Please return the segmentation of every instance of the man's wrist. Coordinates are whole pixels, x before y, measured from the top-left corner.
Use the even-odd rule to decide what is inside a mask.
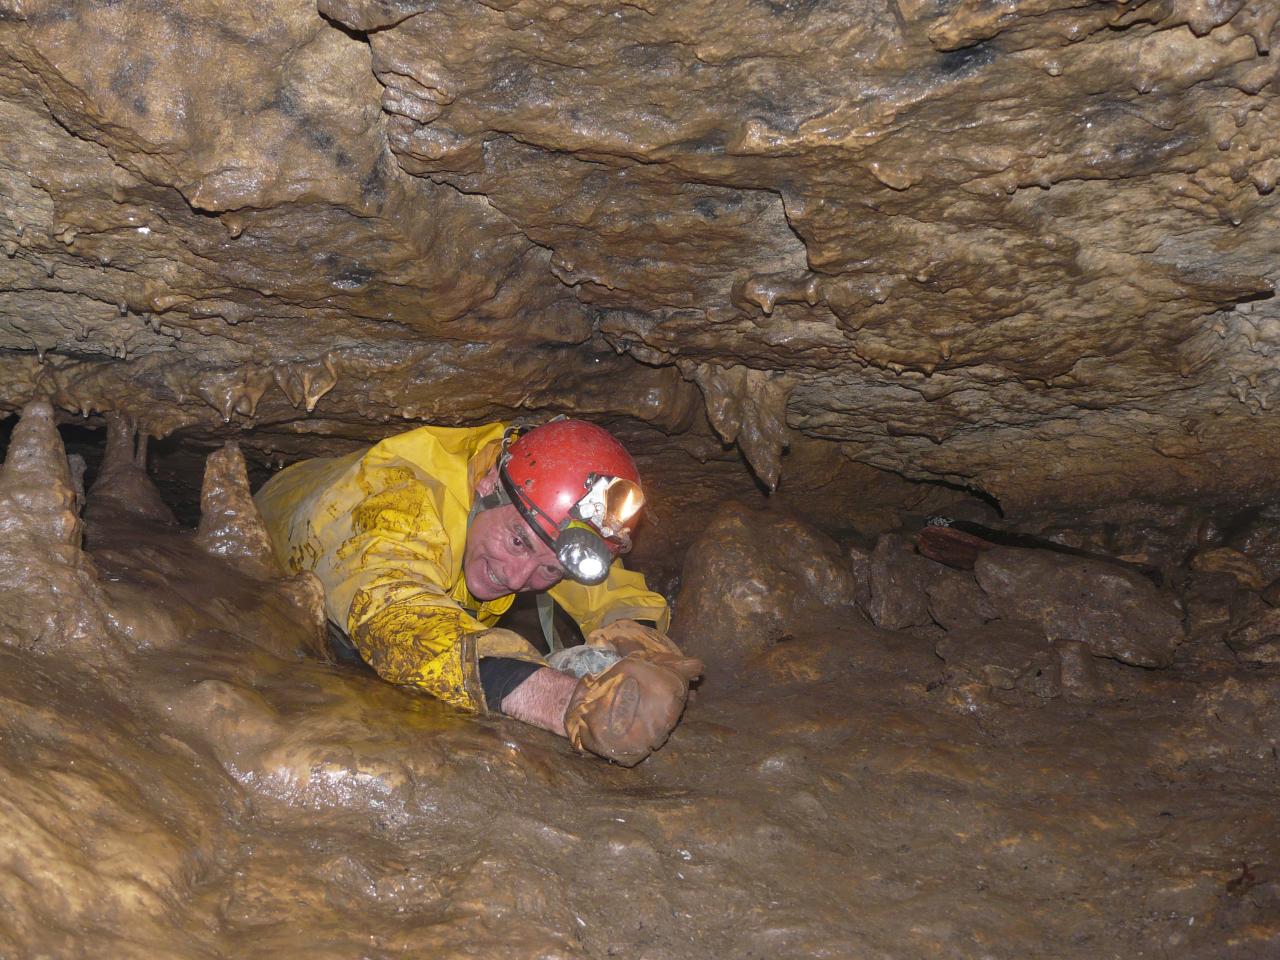
[[[528,678],[542,668],[541,664],[520,659],[501,657],[482,657],[479,661],[478,673],[487,705],[493,710],[500,710],[502,701]]]
[[[564,719],[568,705],[578,684],[578,679],[548,667],[540,667],[502,698],[499,708],[503,714],[562,736],[566,735]]]

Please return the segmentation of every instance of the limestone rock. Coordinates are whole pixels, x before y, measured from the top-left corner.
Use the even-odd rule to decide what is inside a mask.
[[[0,533],[5,541],[16,537],[38,539],[63,547],[79,549],[82,537],[82,525],[76,509],[76,491],[69,463],[55,425],[53,410],[47,403],[35,402],[24,406],[6,451],[0,481]]]
[[[36,654],[60,654],[89,665],[99,665],[112,659],[116,651],[107,624],[95,566],[81,549],[82,525],[77,511],[76,493],[64,449],[55,426],[51,406],[38,401],[26,406],[13,432],[0,475],[0,596],[0,642]]]
[[[1063,690],[1067,697],[1087,701],[1096,699],[1104,693],[1103,683],[1099,673],[1097,660],[1085,644],[1075,641],[1060,641],[1054,645],[1059,664],[1059,673]]]
[[[1233,658],[1225,642],[1233,619],[1233,606],[1243,597],[1238,579],[1230,572],[1213,572],[1209,573],[1193,573],[1186,578],[1181,591],[1182,601],[1186,614],[1187,643],[1178,650],[1178,659],[1189,662]]]
[[[870,609],[871,597],[871,557],[874,550],[868,549],[857,543],[848,545],[849,564],[853,579],[854,601],[859,608],[866,612]]]
[[[793,383],[787,378],[740,366],[723,370],[705,363],[692,371],[692,377],[699,385],[705,397],[708,417],[716,432],[727,442],[738,444],[755,473],[770,490],[776,489],[781,471],[781,456],[787,441],[785,422],[786,405]]]
[[[1210,750],[1217,755],[1243,753],[1274,764],[1275,751],[1280,748],[1280,678],[1276,675],[1274,666],[1263,672],[1222,677],[1204,686],[1195,697],[1194,712],[1199,724],[1196,734],[1197,739],[1211,745]]]
[[[950,630],[979,626],[996,618],[996,611],[970,572],[938,567],[931,571],[931,577],[926,585],[929,613],[933,620],[945,629]]]
[[[1280,663],[1280,608],[1267,604],[1255,593],[1246,593],[1238,596],[1232,606],[1229,629],[1226,635],[1226,642],[1241,660],[1260,663]]]
[[[1245,589],[1260,590],[1268,584],[1271,578],[1267,577],[1261,568],[1242,552],[1228,547],[1218,547],[1196,553],[1192,558],[1190,565],[1192,570],[1201,573],[1225,573],[1230,575]]]
[[[113,413],[107,416],[108,428],[107,447],[98,476],[87,496],[86,517],[92,529],[96,520],[126,516],[167,525],[176,525],[176,519],[147,473],[147,437],[128,416]]]
[[[1280,303],[1274,296],[1279,155],[1271,4],[1178,0],[1117,11],[1106,4],[850,3],[474,3],[469,0],[281,0],[266,18],[250,4],[8,0],[0,4],[0,127],[16,132],[0,145],[0,407],[16,409],[40,386],[67,412],[123,411],[157,437],[179,429],[206,445],[245,429],[245,451],[264,460],[315,441],[372,442],[405,420],[472,424],[493,418],[575,412],[630,427],[731,438],[769,486],[815,479],[783,450],[799,437],[893,476],[981,490],[1015,513],[1061,499],[1087,508],[1134,496],[1262,503],[1278,491],[1265,413],[1280,400]]]
[[[87,464],[83,456],[78,454],[69,454],[67,458],[72,485],[75,495],[75,508],[78,513],[82,513],[86,502],[85,485],[85,476],[87,469]]]
[[[868,612],[874,623],[885,629],[899,629],[930,624],[929,599],[926,590],[937,566],[916,552],[911,539],[901,534],[883,534],[878,540],[870,559],[870,604]]]
[[[1046,699],[1058,696],[1062,688],[1061,664],[1057,654],[1038,626],[1019,622],[997,621],[983,625],[959,628],[951,631],[936,644],[936,652],[954,672],[983,682],[999,690],[1020,690]]]
[[[1179,644],[1185,639],[1181,614],[1172,595],[1158,591],[1144,576],[1118,565],[1042,550],[1002,547],[981,554],[973,572],[992,605],[1003,618],[1037,623],[1052,640],[1073,640],[1086,644],[1093,653],[1137,666],[1168,667]]]
[[[701,658],[707,664],[706,683],[738,673],[749,657],[792,635],[797,619],[825,609],[847,610],[847,617],[860,617],[852,605],[855,591],[852,574],[837,545],[819,532],[788,515],[749,509],[742,504],[728,503],[721,508],[686,555],[681,588],[676,601],[672,635],[687,654]]]
[[[196,541],[209,553],[222,557],[250,575],[265,579],[284,576],[284,572],[274,554],[268,532],[251,494],[244,458],[237,445],[231,442],[208,456],[203,482],[201,518]]]
[[[5,921],[0,932],[0,952],[10,956],[69,956],[84,952],[91,938],[94,954],[124,956],[142,951],[181,959],[207,952],[207,936],[183,926],[173,906],[194,896],[199,874],[206,876],[235,839],[222,816],[243,813],[246,807],[233,782],[200,760],[189,747],[156,732],[156,718],[142,715],[121,697],[118,682],[103,684],[86,697],[83,670],[36,668],[30,660],[0,646],[0,779],[4,784],[0,805],[5,824],[5,843],[0,855],[0,897],[5,903]]]
[[[1250,587],[1257,589],[1280,578],[1280,508],[1273,506],[1264,506],[1233,531],[1229,538],[1229,546],[1237,550],[1256,565],[1262,582]]]

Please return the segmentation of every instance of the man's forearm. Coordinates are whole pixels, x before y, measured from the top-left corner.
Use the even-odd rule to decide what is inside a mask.
[[[506,715],[562,736],[566,735],[564,718],[569,702],[578,683],[578,679],[548,667],[541,667],[503,697],[498,707]]]

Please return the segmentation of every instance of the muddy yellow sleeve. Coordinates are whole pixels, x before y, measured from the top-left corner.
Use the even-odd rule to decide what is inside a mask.
[[[347,537],[334,545],[320,563],[330,569],[321,575],[338,610],[346,608],[345,627],[363,657],[385,680],[414,686],[453,705],[472,711],[483,709],[473,636],[487,629],[458,605],[447,593],[453,561],[451,544],[428,490],[412,470],[393,466],[365,467],[356,479],[364,496],[352,505]]]
[[[626,569],[620,560],[613,563],[609,576],[604,583],[594,586],[587,586],[566,579],[551,589],[551,595],[579,625],[584,634],[620,619],[648,620],[654,622],[659,630],[665,633],[669,627],[670,615],[666,600],[660,595],[648,589],[643,575]]]
[[[473,636],[486,629],[450,600],[417,582],[401,570],[392,570],[384,577],[375,577],[358,589],[348,619],[348,631],[360,653],[379,675],[390,682],[414,686],[461,709],[476,711],[483,708]]]

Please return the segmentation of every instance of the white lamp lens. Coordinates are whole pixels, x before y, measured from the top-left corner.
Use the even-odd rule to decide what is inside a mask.
[[[606,578],[611,557],[603,540],[589,529],[579,526],[564,530],[558,539],[557,558],[573,580],[589,585],[600,583]]]

